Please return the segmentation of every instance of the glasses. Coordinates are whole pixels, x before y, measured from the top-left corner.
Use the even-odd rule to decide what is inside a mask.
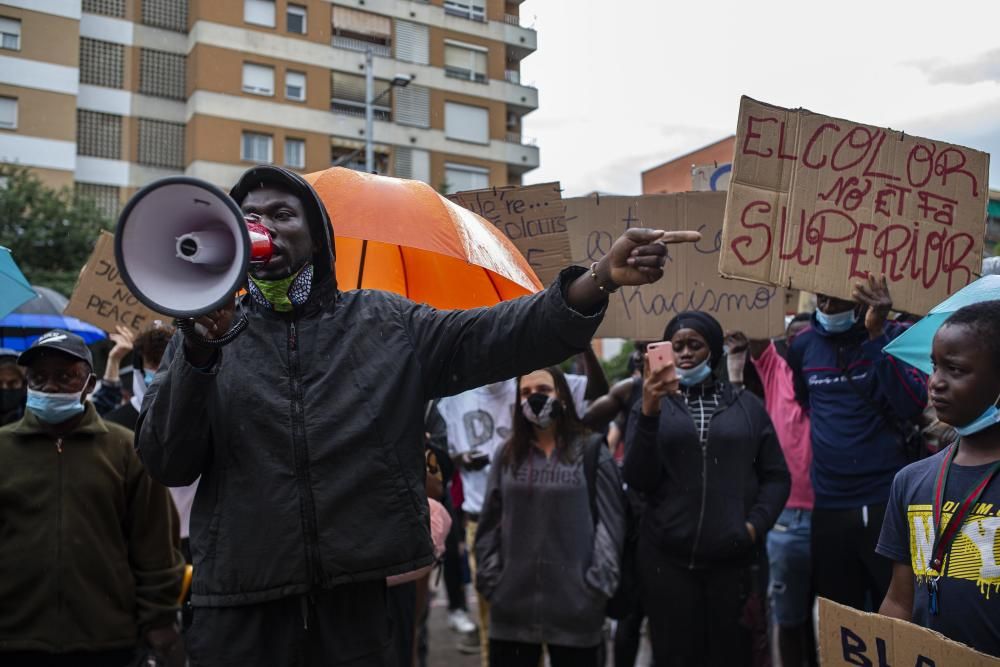
[[[74,392],[82,390],[86,384],[89,374],[85,375],[69,370],[49,372],[28,370],[26,378],[29,389],[37,391],[51,385],[66,390],[65,393]]]

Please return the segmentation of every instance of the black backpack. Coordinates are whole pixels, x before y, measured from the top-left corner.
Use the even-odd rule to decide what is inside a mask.
[[[606,616],[616,620],[620,620],[632,614],[638,602],[639,596],[639,587],[636,566],[636,556],[638,541],[638,517],[623,489],[622,498],[625,509],[625,536],[620,578],[617,590],[607,603]],[[600,450],[605,444],[603,437],[596,437],[587,441],[584,447],[583,462],[591,513],[595,528],[598,522],[598,514],[596,498],[596,481]]]

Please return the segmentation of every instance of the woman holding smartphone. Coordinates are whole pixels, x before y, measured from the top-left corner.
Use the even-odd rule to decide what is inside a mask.
[[[724,369],[722,328],[711,315],[691,310],[675,316],[666,327],[663,340],[672,343],[672,359],[661,350],[649,351],[642,401],[633,412],[628,433],[629,442],[623,472],[628,485],[646,495],[647,505],[640,524],[637,560],[643,603],[649,618],[654,657],[657,667],[735,666],[752,664],[751,627],[742,619],[752,587],[751,567],[758,557],[766,535],[784,506],[790,487],[790,477],[771,422],[760,399],[729,384],[716,371]]]
[[[474,546],[478,567],[476,587],[490,603],[489,658],[492,667],[538,667],[543,644],[547,646],[552,667],[596,667],[602,654],[605,608],[619,581],[625,526],[625,506],[618,469],[601,436],[590,434],[578,419],[567,381],[559,368],[552,367],[517,378],[518,400],[512,435],[494,459]]]

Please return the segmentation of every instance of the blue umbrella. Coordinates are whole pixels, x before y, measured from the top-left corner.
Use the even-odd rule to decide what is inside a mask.
[[[952,313],[967,305],[980,302],[1000,299],[1000,275],[990,275],[983,277],[964,288],[933,308],[927,315],[890,343],[884,348],[885,352],[928,374],[932,372],[930,356],[933,338],[939,328]]]
[[[41,334],[58,327],[80,335],[88,345],[106,337],[105,332],[85,322],[61,314],[68,301],[64,296],[48,288],[35,286],[32,290],[30,297],[13,312],[0,319],[0,347],[21,351],[26,350]]]
[[[26,302],[35,297],[35,292],[14,261],[9,249],[0,245],[0,317],[4,317]]]

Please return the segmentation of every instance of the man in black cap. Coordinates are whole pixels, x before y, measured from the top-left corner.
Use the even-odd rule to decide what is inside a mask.
[[[176,517],[167,490],[147,476],[134,451],[131,431],[103,421],[87,398],[96,383],[90,352],[81,337],[56,329],[43,335],[17,359],[26,370],[27,407],[23,418],[0,429],[0,553],[0,665],[111,666],[129,664],[141,644],[163,652],[178,638],[174,626],[183,565],[178,552]]]
[[[646,284],[661,278],[667,243],[697,241],[698,233],[632,229],[616,242],[609,255],[588,269],[567,268],[552,287],[534,296],[471,311],[442,312],[389,293],[374,290],[338,291],[330,221],[319,197],[300,176],[276,167],[263,166],[250,169],[230,192],[245,214],[257,215],[273,236],[274,259],[251,272],[247,295],[237,306],[250,325],[245,332],[222,350],[187,335],[175,338],[145,399],[137,428],[138,451],[153,476],[171,487],[201,479],[191,518],[194,620],[186,642],[195,665],[375,665],[390,637],[385,594],[385,577],[425,567],[435,559],[429,535],[423,448],[425,402],[558,362],[586,348],[601,320],[609,293],[621,285]],[[238,309],[228,307],[198,320],[210,339],[225,336]]]

